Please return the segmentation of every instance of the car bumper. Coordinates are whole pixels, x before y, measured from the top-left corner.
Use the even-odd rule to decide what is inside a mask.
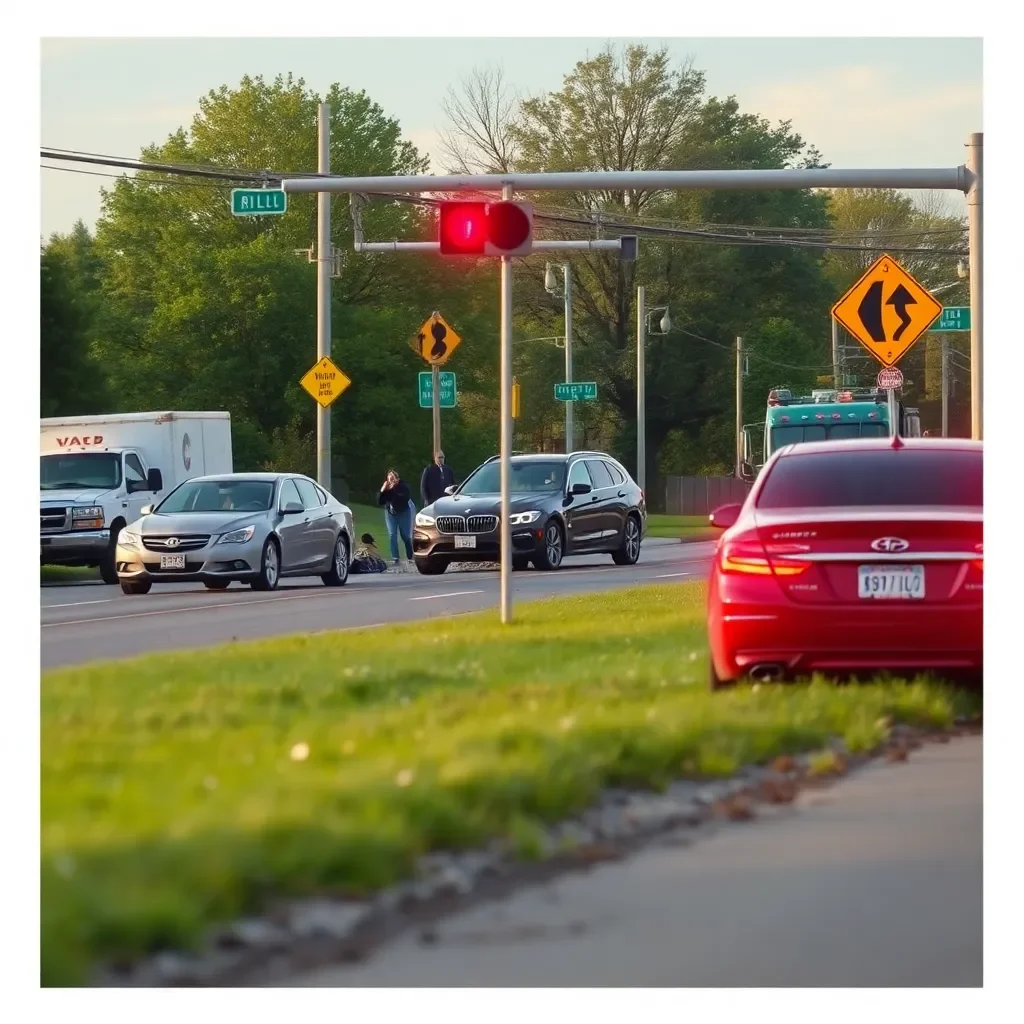
[[[500,536],[497,530],[486,533],[470,535],[475,543],[473,547],[456,547],[456,535],[415,527],[413,534],[414,557],[419,560],[435,558],[444,558],[454,562],[484,562],[500,560]],[[512,527],[512,554],[532,555],[541,550],[544,544],[544,533],[542,524]]]
[[[261,564],[263,537],[241,544],[210,544],[200,549],[182,552],[185,568],[167,567],[162,558],[173,553],[152,551],[145,548],[128,547],[118,544],[115,553],[115,564],[118,577],[127,580],[150,580],[154,583],[192,582],[210,580],[251,580],[258,575]]]
[[[784,667],[786,674],[898,672],[910,674],[921,671],[981,671],[983,664],[983,610],[980,604],[939,607],[885,601],[882,606],[837,605],[823,608],[710,602],[708,612],[709,645],[719,678],[738,678],[760,664]]]
[[[76,562],[92,562],[98,565],[104,553],[108,551],[110,543],[110,531],[106,529],[100,530],[74,531],[60,534],[40,535],[40,550],[41,564],[66,564]]]

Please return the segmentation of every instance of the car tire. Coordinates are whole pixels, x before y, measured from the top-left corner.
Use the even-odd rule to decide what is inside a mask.
[[[512,557],[512,568],[516,571],[522,571],[528,569],[530,562],[529,556],[517,556]]]
[[[111,524],[110,537],[110,543],[99,564],[100,577],[105,585],[116,585],[119,581],[116,569],[116,553],[117,537],[125,524],[120,520],[116,520]]]
[[[442,558],[427,558],[425,559],[415,559],[416,568],[420,574],[427,575],[439,575],[444,573],[447,569],[449,564],[447,560]]]
[[[208,589],[219,591],[226,590],[230,584],[230,580],[204,580],[204,586]]]
[[[550,519],[545,526],[542,547],[533,559],[535,565],[539,570],[552,571],[559,569],[563,561],[565,548],[565,535],[560,523],[557,519]]]
[[[350,558],[348,540],[344,532],[340,532],[336,542],[330,570],[321,576],[321,580],[327,586],[338,587],[346,585],[349,576]]]
[[[713,692],[734,688],[736,684],[736,680],[723,679],[718,676],[710,650],[708,653],[708,675],[709,689]]]
[[[253,590],[260,591],[272,591],[277,588],[280,577],[280,552],[274,538],[268,538],[264,545],[261,557],[260,570],[258,575],[250,584]]]
[[[127,595],[143,595],[149,592],[152,587],[152,581],[148,579],[138,580],[123,579],[119,581],[122,592]]]
[[[636,564],[639,557],[641,541],[641,529],[639,519],[631,512],[627,517],[624,524],[622,542],[619,548],[611,554],[616,565],[627,566]]]

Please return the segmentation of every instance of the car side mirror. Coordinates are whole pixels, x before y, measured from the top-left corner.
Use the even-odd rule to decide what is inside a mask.
[[[729,504],[720,507],[711,512],[708,517],[709,523],[712,527],[723,529],[727,529],[733,526],[737,521],[743,506],[740,504]]]
[[[740,476],[744,481],[751,482],[754,480],[755,476],[754,470],[751,464],[744,460],[740,462]]]
[[[445,495],[450,495],[454,494],[457,489],[457,485],[450,485],[445,487],[444,492]]]
[[[162,475],[159,469],[152,468],[148,470],[147,479],[147,488],[152,492],[160,492],[163,488]]]
[[[283,515],[292,515],[299,514],[305,511],[304,507],[300,502],[290,501],[285,504],[281,510]]]
[[[590,484],[579,482],[572,484],[570,492],[571,495],[576,496],[587,494],[591,492],[592,488]]]
[[[153,504],[149,504],[142,507],[140,511],[140,516],[147,516],[153,514],[155,506]]]

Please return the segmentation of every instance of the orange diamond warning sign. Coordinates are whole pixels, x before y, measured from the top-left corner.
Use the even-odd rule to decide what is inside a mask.
[[[893,368],[941,314],[943,305],[890,256],[882,255],[831,309],[832,316],[870,352],[886,368]]]

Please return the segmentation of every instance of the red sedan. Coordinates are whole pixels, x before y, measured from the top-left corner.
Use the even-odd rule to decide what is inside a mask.
[[[717,546],[708,584],[708,623],[711,689],[727,687],[743,676],[768,681],[820,673],[833,677],[888,671],[902,675],[919,671],[980,680],[983,666],[983,450],[982,441],[897,438],[849,440],[789,446],[778,451],[765,466],[743,504],[722,506],[710,515],[711,524],[726,529]]]

